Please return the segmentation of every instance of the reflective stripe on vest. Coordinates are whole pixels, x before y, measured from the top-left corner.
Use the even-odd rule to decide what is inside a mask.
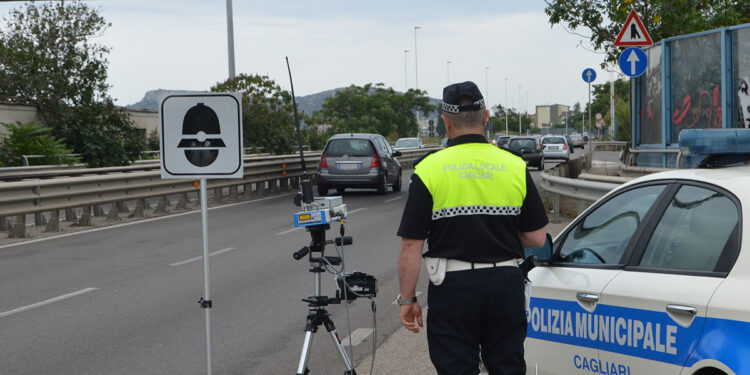
[[[417,165],[414,173],[418,175],[433,197],[432,220],[443,218],[464,215],[519,215],[526,193],[526,164],[521,158],[490,144],[484,143],[466,143],[449,147],[428,156]]]

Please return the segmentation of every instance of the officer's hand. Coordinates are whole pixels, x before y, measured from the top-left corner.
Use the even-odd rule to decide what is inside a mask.
[[[399,316],[403,326],[410,331],[415,333],[419,333],[419,327],[424,327],[423,323],[422,316],[421,306],[417,303],[406,305],[400,305],[400,312]],[[414,322],[416,317],[416,323]]]

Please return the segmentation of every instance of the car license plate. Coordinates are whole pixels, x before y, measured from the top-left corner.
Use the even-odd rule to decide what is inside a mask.
[[[359,169],[361,163],[337,163],[337,168],[346,170],[350,170]]]
[[[559,149],[559,146],[548,146],[551,151],[559,151],[560,147]]]

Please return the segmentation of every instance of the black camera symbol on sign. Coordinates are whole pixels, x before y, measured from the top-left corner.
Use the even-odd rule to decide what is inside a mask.
[[[221,135],[219,118],[214,110],[202,103],[198,103],[187,111],[184,117],[182,130],[183,138],[179,143],[178,148],[183,148],[187,160],[192,164],[198,167],[205,167],[210,165],[217,159],[220,149],[227,147],[220,137],[209,138],[209,136],[217,136]]]

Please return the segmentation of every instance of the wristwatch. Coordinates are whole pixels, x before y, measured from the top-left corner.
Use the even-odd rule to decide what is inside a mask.
[[[407,299],[402,299],[400,294],[397,299],[397,304],[400,305],[409,305],[417,302],[417,297],[415,296],[411,298]]]

